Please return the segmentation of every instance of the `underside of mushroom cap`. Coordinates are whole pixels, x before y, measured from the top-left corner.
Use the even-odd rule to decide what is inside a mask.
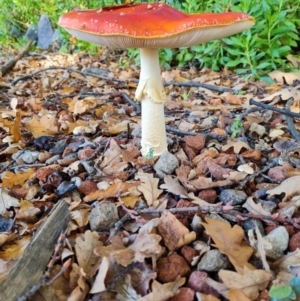
[[[192,46],[212,40],[232,35],[247,29],[254,25],[255,21],[252,17],[244,13],[230,12],[218,14],[214,13],[186,14],[175,9],[164,3],[145,3],[143,4],[106,7],[101,9],[85,10],[77,10],[66,13],[60,19],[58,24],[71,34],[79,39],[96,44],[117,48],[172,48]]]

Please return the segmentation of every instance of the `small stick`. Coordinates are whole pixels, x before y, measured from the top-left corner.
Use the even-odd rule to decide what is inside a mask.
[[[255,105],[265,109],[274,111],[285,115],[293,117],[300,118],[300,114],[292,112],[282,109],[276,108],[272,106],[262,103],[256,101],[252,99],[250,99],[249,104],[251,105]]]
[[[137,114],[140,114],[141,112],[141,106],[133,100],[131,99],[127,93],[123,92],[120,93],[123,98],[132,106],[135,108]]]
[[[2,76],[2,77],[8,73],[15,65],[18,61],[19,60],[28,52],[33,42],[33,41],[30,40],[25,47],[16,57],[5,64],[0,68],[0,76]]]
[[[292,136],[295,140],[296,142],[300,142],[300,134],[297,130],[294,124],[293,118],[287,115],[286,116],[286,120],[288,125],[288,129],[289,129]],[[288,112],[292,112],[290,110],[291,105],[294,103],[294,99],[293,98],[289,98],[287,102],[285,108]]]
[[[166,130],[170,132],[171,132],[182,135],[186,136],[187,135],[192,136],[196,136],[202,133],[191,132],[179,130],[179,129],[168,126],[166,126]]]

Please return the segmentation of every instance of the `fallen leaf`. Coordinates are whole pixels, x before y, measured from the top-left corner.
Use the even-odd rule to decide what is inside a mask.
[[[249,301],[251,300],[247,297],[246,296],[240,289],[233,288],[229,290],[227,294],[227,297],[229,301]]]
[[[109,267],[109,259],[108,261],[107,257],[103,257],[101,262],[100,267],[94,282],[92,287],[89,293],[92,294],[98,293],[102,292],[106,290],[105,282],[105,278]]]
[[[240,274],[235,272],[224,270],[219,271],[218,275],[226,286],[231,289],[233,288],[241,290],[245,296],[251,300],[255,300],[259,295],[259,291],[265,289],[273,278],[272,274],[263,270],[256,269],[256,270],[249,269],[245,266],[243,273],[244,274]]]
[[[293,81],[299,81],[300,79],[300,72],[288,72],[290,73],[283,72],[279,70],[274,70],[268,74],[271,78],[277,81],[278,83],[283,85],[285,82],[290,85],[291,85],[295,82]]]
[[[201,176],[196,179],[197,180],[192,180],[187,183],[194,185],[196,189],[204,189],[216,187],[220,187],[230,185],[233,183],[231,182],[233,181],[229,180],[213,181],[211,178],[207,178],[203,176]]]
[[[88,229],[84,234],[77,237],[76,240],[75,249],[77,257],[79,267],[83,269],[88,279],[94,276],[99,266],[98,266],[100,259],[94,252],[94,249],[100,246],[102,246],[102,242],[99,241],[99,237],[97,233],[96,232],[92,232]]]
[[[239,226],[235,224],[232,228],[229,223],[216,219],[206,218],[206,223],[200,223],[204,226],[207,233],[212,239],[214,241],[214,245],[218,248],[221,253],[226,255],[230,261],[234,266],[237,272],[241,274],[244,272],[244,267],[252,270],[255,268],[248,262],[253,253],[253,248],[243,242],[244,238],[244,230]]]
[[[10,195],[8,190],[4,188],[0,188],[0,215],[5,215],[6,211],[11,207],[19,207],[20,205],[19,200],[15,198]]]
[[[159,203],[158,198],[159,196],[162,192],[162,190],[158,189],[158,185],[159,179],[153,177],[153,174],[144,173],[142,170],[139,170],[136,176],[136,178],[141,180],[142,183],[137,187],[140,192],[142,192],[149,207],[151,206],[155,208],[157,207]]]
[[[278,195],[282,193],[285,193],[285,195],[283,199],[282,200],[283,202],[287,200],[287,198],[296,194],[299,194],[300,192],[300,184],[299,186],[300,180],[300,176],[296,176],[289,178],[284,181],[277,187],[273,189],[267,191],[267,194],[272,195]]]
[[[166,183],[161,185],[160,186],[161,189],[165,189],[169,192],[173,194],[178,195],[183,198],[187,197],[187,192],[185,188],[180,184],[178,178],[174,177],[170,176],[172,175],[168,175],[164,177],[164,181]]]
[[[2,187],[7,188],[11,188],[18,185],[23,186],[25,182],[33,176],[35,172],[35,169],[33,168],[29,168],[24,171],[22,171],[22,170],[17,173],[15,173],[8,171],[3,174],[2,179]]]
[[[115,179],[113,183],[105,190],[97,190],[91,193],[84,197],[84,202],[90,202],[96,200],[100,200],[104,198],[114,197],[118,196],[127,191],[128,191],[129,188],[139,186],[140,182],[138,181],[129,183],[127,182],[123,182],[119,179]]]
[[[250,149],[250,146],[246,143],[242,141],[234,139],[230,139],[227,144],[222,147],[222,151],[226,151],[230,149],[231,148],[233,148],[235,154],[239,154],[240,153],[242,149]]]
[[[245,203],[241,206],[247,209],[249,213],[260,215],[269,216],[271,216],[271,213],[263,209],[261,203],[255,203],[252,197],[248,197]]]
[[[14,260],[18,259],[23,253],[25,249],[31,240],[32,236],[31,235],[27,235],[25,236],[24,236],[20,239],[8,244],[4,245],[0,251],[0,258],[5,261]]]

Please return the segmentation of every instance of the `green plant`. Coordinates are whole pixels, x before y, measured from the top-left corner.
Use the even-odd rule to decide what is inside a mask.
[[[154,158],[154,149],[152,148],[150,148],[148,152],[144,158],[144,161],[150,160]]]
[[[269,291],[269,296],[271,297],[270,301],[283,301],[296,300],[298,295],[300,294],[300,278],[298,277],[293,277],[290,281],[289,283],[282,283],[280,282],[273,284]]]
[[[242,128],[243,128],[243,124],[239,117],[237,117],[239,116],[235,117],[234,121],[231,126],[231,128],[232,132],[231,137],[235,138],[239,133]]]

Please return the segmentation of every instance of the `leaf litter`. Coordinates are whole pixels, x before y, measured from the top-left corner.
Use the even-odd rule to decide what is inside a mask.
[[[249,82],[234,74],[198,70],[194,67],[183,69],[174,68],[163,72],[163,80],[177,84],[166,85],[168,97],[165,109],[170,152],[178,159],[178,168],[162,176],[153,168],[159,158],[143,158],[140,153],[140,117],[138,107],[127,101],[133,98],[139,71],[122,53],[126,66],[121,66],[104,50],[98,58],[83,54],[47,54],[56,68],[49,68],[31,76],[38,66],[42,69],[50,63],[44,57],[28,56],[21,59],[12,71],[1,78],[0,97],[1,150],[0,225],[0,281],[4,279],[32,239],[34,234],[56,202],[66,201],[71,212],[71,218],[61,249],[52,264],[44,267],[49,278],[48,285],[42,285],[32,291],[32,296],[43,296],[44,300],[195,300],[224,300],[269,300],[268,292],[272,285],[299,276],[300,223],[299,218],[299,144],[294,135],[299,128],[298,115],[293,119],[294,129],[289,128],[286,120],[289,112],[299,113],[299,74],[276,71],[269,75],[276,83]],[[265,238],[280,226],[288,232],[288,240],[276,242],[286,246],[276,259],[267,257],[265,250],[278,246]],[[212,83],[228,88],[234,87],[239,93],[218,92],[194,86],[195,82]],[[219,262],[212,268],[207,258],[214,249],[231,264]],[[109,223],[113,212],[107,211],[107,216],[97,210],[104,207],[117,213],[117,220],[108,231],[103,223]],[[283,110],[284,114],[262,107],[266,103]],[[291,110],[285,108],[289,98],[295,99]],[[255,99],[261,106],[250,106],[250,99]],[[192,83],[188,93],[182,82]],[[82,66],[89,66],[86,75],[81,70]],[[286,144],[285,149],[277,148],[278,144]]]

